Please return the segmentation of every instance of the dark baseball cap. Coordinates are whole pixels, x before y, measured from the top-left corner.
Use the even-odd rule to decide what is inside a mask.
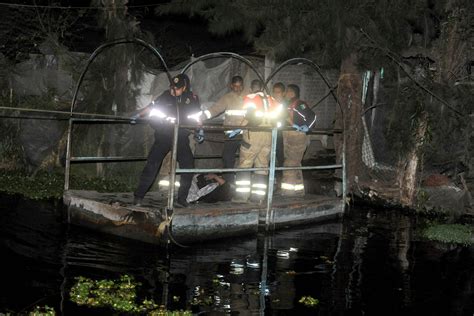
[[[172,78],[171,85],[171,87],[180,88],[181,88],[188,85],[187,84],[189,81],[189,79],[187,75],[183,74],[178,74]]]

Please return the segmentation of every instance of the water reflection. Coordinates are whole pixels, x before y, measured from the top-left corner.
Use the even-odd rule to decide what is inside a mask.
[[[474,248],[448,248],[416,240],[416,219],[404,215],[397,211],[351,210],[342,221],[277,232],[270,236],[224,240],[219,242],[195,245],[189,248],[169,250],[150,245],[101,234],[63,224],[59,205],[45,202],[41,203],[3,197],[0,209],[2,218],[0,225],[2,262],[4,267],[0,272],[2,283],[0,299],[0,312],[9,310],[17,312],[35,304],[51,306],[66,315],[92,313],[88,309],[80,308],[69,302],[68,292],[78,275],[96,279],[117,278],[122,274],[132,274],[142,285],[139,296],[150,298],[173,309],[192,309],[195,313],[258,315],[398,315],[403,314],[442,315],[472,315],[474,307]],[[316,308],[307,307],[298,302],[305,295],[321,300]]]

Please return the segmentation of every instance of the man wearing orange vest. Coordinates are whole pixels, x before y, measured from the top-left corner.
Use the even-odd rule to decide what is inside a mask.
[[[283,110],[283,106],[277,102],[273,97],[267,96],[262,92],[256,92],[248,95],[244,97],[244,104],[243,108],[245,111],[246,126],[255,126],[268,127],[281,125],[280,120]],[[271,148],[271,131],[250,131],[246,130],[243,134],[243,138],[240,150],[239,168],[268,167]],[[249,197],[252,197],[252,201],[261,203],[263,201],[267,192],[267,179],[268,171],[256,171],[252,180],[251,172],[238,172],[236,178],[236,191],[233,201],[243,203],[248,201]]]
[[[300,90],[297,85],[291,84],[287,86],[286,97],[289,103],[287,110],[287,122],[296,130],[283,131],[284,163],[284,167],[300,167],[302,159],[308,143],[308,137],[306,134],[314,125],[316,121],[316,115],[306,103],[299,99],[300,95]],[[304,189],[304,184],[302,170],[284,170],[281,185],[281,194],[287,196],[302,196],[305,194]]]

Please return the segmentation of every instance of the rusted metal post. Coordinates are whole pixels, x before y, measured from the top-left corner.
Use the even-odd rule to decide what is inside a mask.
[[[259,315],[265,315],[266,303],[266,299],[268,287],[267,283],[268,275],[268,253],[270,241],[271,236],[264,235],[259,238],[263,238],[263,256],[261,265],[262,269],[260,283],[260,292],[259,299],[260,297]]]
[[[67,134],[66,155],[65,170],[65,176],[64,191],[70,190],[69,189],[70,174],[71,154],[71,148],[72,134],[73,118],[69,118],[69,122]]]
[[[273,212],[272,208],[273,190],[275,178],[275,169],[277,134],[277,129],[275,126],[272,130],[272,139],[271,143],[270,162],[269,174],[267,192],[267,204],[265,222],[265,231],[269,231],[274,226],[270,227],[273,222]]]
[[[173,210],[174,194],[175,190],[176,172],[177,152],[177,148],[179,128],[179,109],[178,112],[178,117],[176,122],[174,125],[174,129],[172,149],[172,156],[170,170],[170,181],[168,199],[168,204],[166,209],[165,210],[165,215],[167,219],[168,217],[168,210]]]

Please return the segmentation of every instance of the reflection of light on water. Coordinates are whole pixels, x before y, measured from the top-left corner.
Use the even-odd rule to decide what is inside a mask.
[[[200,296],[201,292],[201,291],[199,284],[197,287],[196,285],[193,291],[194,292],[194,296]]]
[[[244,273],[244,261],[240,259],[233,259],[230,264],[230,270],[229,272],[230,274],[239,275]]]
[[[260,264],[258,260],[254,257],[248,256],[246,260],[246,266],[249,268],[258,269],[260,266]]]
[[[270,294],[270,290],[268,286],[266,285],[265,284],[263,289],[262,286],[262,282],[260,282],[259,285],[259,291],[264,293],[265,296],[269,296]]]
[[[289,251],[285,250],[278,250],[277,253],[277,257],[283,259],[289,259],[290,255]]]
[[[233,267],[229,272],[230,274],[239,275],[244,273],[244,269],[242,268]]]
[[[234,268],[243,268],[244,266],[243,260],[239,259],[233,259],[231,262],[230,266]]]

